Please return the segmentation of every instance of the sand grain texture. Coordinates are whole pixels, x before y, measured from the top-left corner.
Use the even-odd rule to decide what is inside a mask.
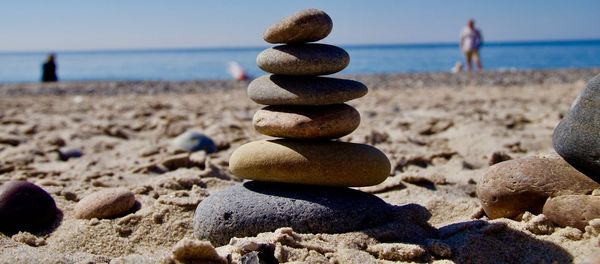
[[[246,83],[208,81],[204,82],[108,82],[0,85],[0,167],[0,184],[12,180],[29,180],[48,191],[63,214],[58,225],[50,233],[18,234],[12,237],[0,234],[0,263],[30,262],[59,263],[94,262],[155,263],[170,259],[181,239],[193,239],[192,222],[195,207],[214,192],[241,181],[229,173],[227,162],[233,150],[248,142],[267,138],[252,129],[252,116],[261,107],[246,97]],[[598,232],[593,228],[549,227],[545,217],[524,217],[519,221],[505,219],[487,220],[475,195],[476,186],[492,160],[496,160],[500,152],[514,158],[552,152],[551,138],[553,129],[587,81],[599,72],[571,70],[546,72],[487,73],[481,75],[413,74],[357,76],[369,89],[369,95],[348,103],[361,112],[361,127],[339,141],[373,145],[386,154],[392,163],[391,176],[379,185],[360,189],[376,195],[388,203],[410,210],[384,225],[353,233],[333,234],[303,234],[284,228],[247,238],[236,238],[228,245],[215,248],[220,258],[203,242],[188,242],[191,252],[203,252],[221,261],[228,258],[239,263],[241,258],[269,254],[280,262],[341,263],[358,263],[408,261],[443,263],[552,263],[580,263],[598,250]],[[138,210],[112,219],[75,219],[75,205],[89,193],[114,187],[125,187],[133,192],[139,205]],[[189,130],[199,131],[215,140],[216,153],[182,153],[169,145],[172,139]],[[437,235],[400,233],[402,228],[426,221]],[[62,161],[56,151],[58,145],[80,149],[83,155]]]

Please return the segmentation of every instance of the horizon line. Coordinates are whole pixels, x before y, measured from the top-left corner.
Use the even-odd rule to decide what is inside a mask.
[[[193,47],[175,47],[121,48],[85,49],[44,50],[0,50],[0,55],[27,54],[50,53],[109,53],[146,52],[169,52],[177,51],[181,52],[192,51],[239,51],[263,49],[271,47],[267,45],[263,46],[253,46],[209,46],[203,47],[199,46]],[[422,47],[454,47],[458,46],[458,42],[443,41],[438,42],[415,42],[393,43],[366,43],[344,44],[334,44],[346,48],[381,48],[404,47],[413,47],[417,48]],[[484,46],[511,45],[553,44],[583,43],[588,42],[600,42],[600,38],[584,38],[580,39],[549,39],[527,40],[494,40],[484,42]]]

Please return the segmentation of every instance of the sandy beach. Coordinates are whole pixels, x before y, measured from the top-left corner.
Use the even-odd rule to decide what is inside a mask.
[[[176,243],[186,238],[193,239],[192,220],[196,206],[213,193],[241,181],[228,171],[228,161],[233,150],[246,143],[267,137],[256,132],[252,126],[252,116],[261,107],[246,96],[247,82],[229,81],[99,81],[44,84],[0,84],[0,184],[12,180],[26,180],[37,184],[51,194],[63,214],[52,229],[39,233],[20,233],[10,237],[0,233],[0,263],[169,263]],[[504,219],[488,220],[475,194],[476,186],[489,166],[502,160],[553,152],[551,141],[554,128],[588,80],[600,73],[600,69],[574,69],[569,70],[484,72],[480,74],[423,73],[341,76],[363,82],[369,89],[367,96],[348,102],[360,111],[361,123],[357,131],[339,140],[350,142],[371,144],[384,152],[392,163],[392,170],[386,181],[376,186],[357,188],[362,191],[371,193],[398,207],[400,217],[394,222],[365,231],[339,234],[301,234],[285,228],[247,238],[236,238],[228,245],[217,247],[217,253],[237,264],[242,255],[240,248],[252,242],[273,245],[275,258],[280,262],[313,263],[392,263],[406,261],[444,263],[581,263],[600,248],[598,233],[557,227],[547,234],[537,233],[530,213],[517,220]],[[124,187],[134,192],[138,206],[127,215],[112,219],[78,219],[74,217],[74,204],[91,193],[110,187]],[[213,138],[218,151],[209,155],[199,151],[190,155],[173,149],[169,143],[175,137],[192,129]],[[407,242],[390,233],[403,233],[416,223],[424,222],[437,234],[422,244]],[[67,147],[82,152],[82,157],[62,160],[56,149]]]

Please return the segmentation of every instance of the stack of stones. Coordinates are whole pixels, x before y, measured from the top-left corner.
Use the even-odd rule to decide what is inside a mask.
[[[256,141],[243,145],[232,154],[229,164],[232,173],[241,178],[250,180],[212,195],[199,204],[194,219],[194,234],[200,239],[208,239],[217,244],[226,244],[231,237],[253,236],[261,232],[272,231],[280,227],[292,227],[295,231],[307,233],[337,233],[359,230],[383,223],[391,217],[391,207],[376,196],[348,188],[375,185],[385,180],[390,173],[391,165],[385,154],[371,146],[333,140],[352,133],[360,124],[360,116],[357,110],[343,102],[361,97],[367,93],[367,87],[356,81],[317,76],[331,74],[343,70],[349,63],[349,55],[339,47],[323,44],[311,43],[325,38],[332,30],[332,20],[325,12],[314,9],[307,9],[285,18],[266,30],[263,38],[269,43],[286,43],[266,50],[258,55],[257,63],[260,68],[272,74],[260,77],[249,84],[248,91],[249,97],[257,103],[268,105],[254,114],[253,125],[258,132],[281,139]]]

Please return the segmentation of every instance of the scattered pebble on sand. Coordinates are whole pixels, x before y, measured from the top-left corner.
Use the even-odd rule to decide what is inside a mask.
[[[77,203],[74,209],[75,218],[86,219],[96,218],[100,219],[117,217],[123,215],[130,210],[134,206],[136,202],[134,193],[125,188],[111,188],[107,189],[104,189],[86,196]]]

